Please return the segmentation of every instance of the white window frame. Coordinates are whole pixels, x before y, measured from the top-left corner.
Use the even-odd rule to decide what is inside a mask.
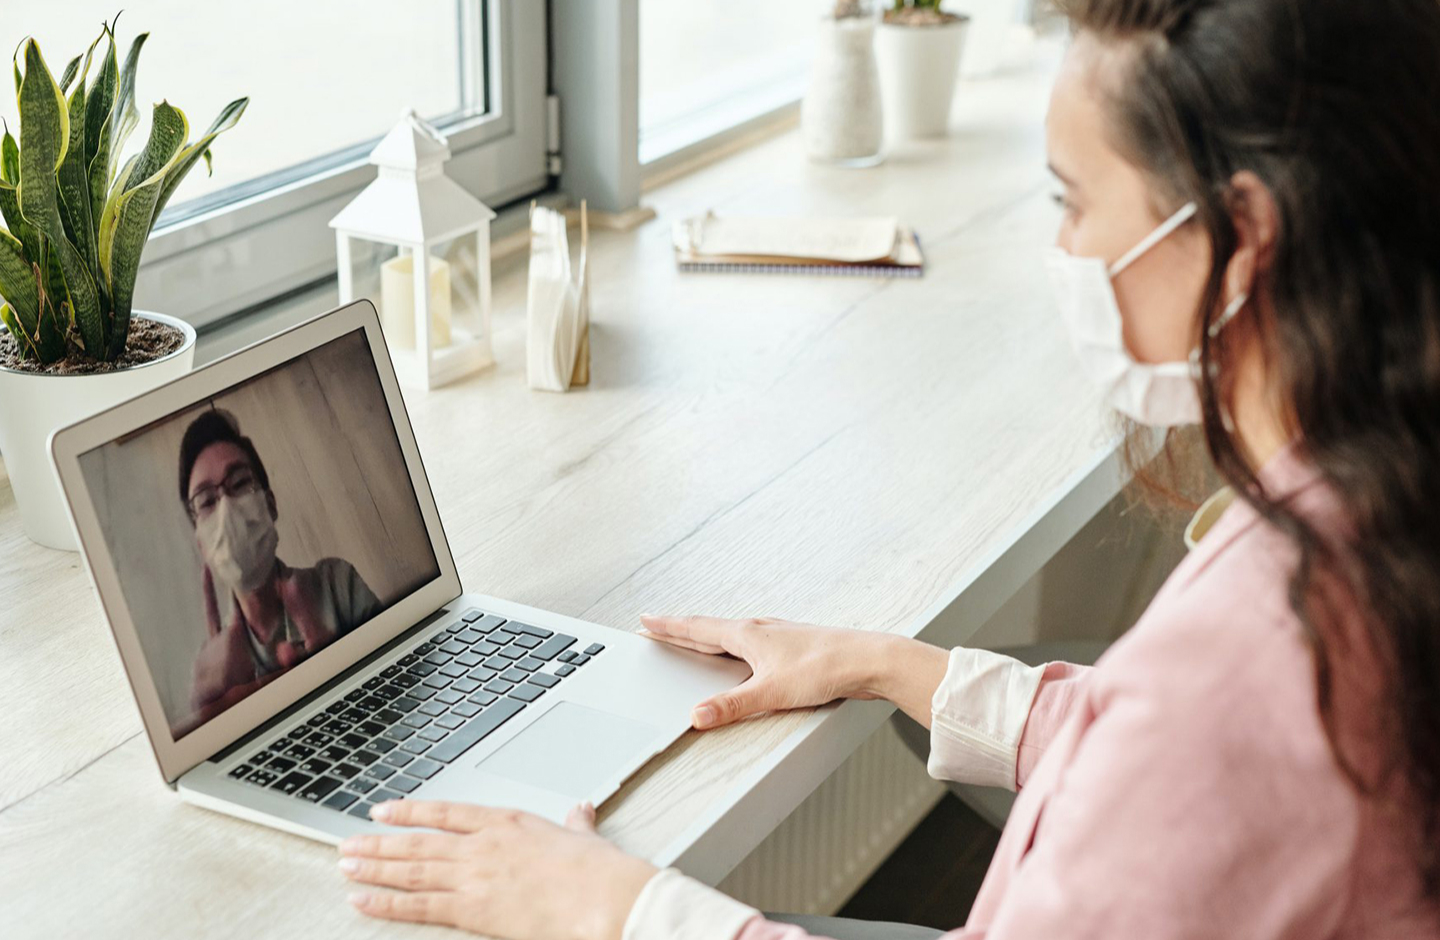
[[[328,221],[375,176],[366,158],[373,140],[348,150],[344,162],[207,210],[183,204],[161,221],[146,247],[135,292],[142,302],[201,328],[332,276],[336,270],[335,243]],[[462,101],[473,102],[485,89],[484,76],[466,62],[488,70],[489,109],[486,114],[444,125],[453,155],[446,172],[480,200],[497,207],[548,187],[546,157],[547,36],[545,3],[533,0],[463,0],[461,24]],[[483,42],[487,36],[490,48],[478,56],[462,44]]]

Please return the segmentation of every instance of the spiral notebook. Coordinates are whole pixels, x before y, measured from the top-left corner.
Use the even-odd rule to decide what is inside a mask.
[[[840,218],[721,217],[711,213],[677,222],[672,233],[678,269],[684,272],[766,273],[876,277],[921,277],[925,263],[916,234],[890,217]]]

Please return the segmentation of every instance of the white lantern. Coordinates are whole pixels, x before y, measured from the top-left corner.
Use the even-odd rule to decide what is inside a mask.
[[[490,244],[489,225],[496,214],[443,173],[450,152],[444,136],[409,109],[370,154],[370,162],[378,167],[377,178],[328,223],[335,230],[340,303],[347,303],[359,295],[375,298],[398,379],[406,386],[425,389],[440,386],[492,364]]]

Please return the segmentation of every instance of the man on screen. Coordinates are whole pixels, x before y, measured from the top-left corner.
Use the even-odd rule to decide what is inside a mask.
[[[290,568],[277,557],[277,505],[264,464],[249,438],[242,435],[234,417],[219,409],[203,412],[187,427],[180,449],[179,489],[203,562],[202,580],[208,635],[195,663],[192,700],[201,719],[212,716],[381,611],[379,601],[351,563],[338,558],[323,558],[312,568]]]

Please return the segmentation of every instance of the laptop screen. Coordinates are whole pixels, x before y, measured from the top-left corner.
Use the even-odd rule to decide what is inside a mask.
[[[173,738],[181,738],[435,578],[440,571],[364,331],[356,330],[80,456],[79,463]]]

